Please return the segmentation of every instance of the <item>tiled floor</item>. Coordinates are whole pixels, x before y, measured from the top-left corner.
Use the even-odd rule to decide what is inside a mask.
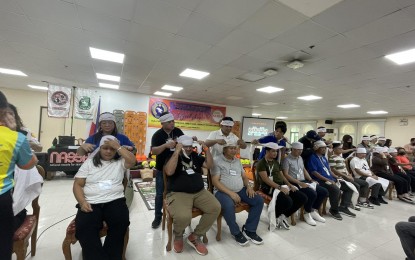
[[[262,259],[359,259],[363,260],[378,259],[392,260],[406,258],[394,229],[395,222],[406,220],[411,215],[415,215],[415,206],[403,203],[397,200],[389,201],[389,205],[383,205],[372,210],[368,209],[362,209],[355,219],[344,216],[343,221],[338,221],[326,215],[327,222],[314,227],[308,225],[304,222],[298,221],[297,225],[289,230],[276,230],[270,233],[267,229],[267,218],[264,210],[258,229],[258,233],[266,242],[259,246],[252,244],[241,248],[230,236],[228,227],[223,223],[222,242],[215,241],[216,229],[216,222],[208,233],[209,242],[208,246],[209,254],[203,257],[198,255],[190,246],[186,245],[183,253],[166,252],[167,232],[160,229],[154,230],[150,228],[154,215],[153,211],[148,210],[138,192],[135,192],[133,201],[130,211],[130,238],[126,255],[128,259],[225,259],[252,260],[258,257]],[[72,215],[76,213],[74,197],[72,193],[72,186],[73,180],[63,177],[57,177],[53,180],[45,182],[42,195],[40,199],[41,211],[39,230],[40,237],[37,245],[37,254],[32,259],[63,259],[61,247],[67,225],[73,219]],[[79,242],[72,246],[73,260],[82,259]],[[246,213],[237,214],[238,223],[242,226],[246,217]],[[197,219],[193,219],[192,227],[197,226]],[[53,226],[53,224],[67,218],[67,219]]]

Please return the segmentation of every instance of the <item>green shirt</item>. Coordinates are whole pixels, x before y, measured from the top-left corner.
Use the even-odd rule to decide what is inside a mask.
[[[274,182],[280,185],[284,185],[281,166],[276,159],[271,162],[269,161],[267,162],[265,158],[262,158],[258,163],[256,169],[257,169],[257,173],[264,171],[266,171],[269,178],[273,177],[272,178],[273,182]],[[260,186],[268,186],[262,180],[259,176],[259,174],[258,173],[258,178]]]

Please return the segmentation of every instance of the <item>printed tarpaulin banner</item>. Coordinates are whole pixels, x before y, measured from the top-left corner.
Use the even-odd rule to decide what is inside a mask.
[[[69,87],[65,87],[53,85],[49,85],[48,92],[48,116],[53,117],[69,117],[70,106],[71,102],[71,93],[72,89]]]
[[[94,96],[94,91],[93,91],[89,89],[75,88],[74,109],[74,113],[75,118],[82,119],[90,120],[93,119],[94,113],[94,109],[96,105],[96,100]]]
[[[160,128],[161,125],[158,119],[163,112],[169,112],[173,114],[175,119],[175,126],[182,129],[210,131],[219,129],[219,122],[226,114],[226,107],[203,104],[187,102],[158,98],[154,97],[150,97],[149,104],[148,123],[148,127],[153,127]]]

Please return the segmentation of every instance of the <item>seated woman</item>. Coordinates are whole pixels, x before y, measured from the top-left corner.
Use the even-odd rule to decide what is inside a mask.
[[[112,113],[105,112],[100,115],[99,120],[99,124],[97,133],[87,138],[84,144],[81,145],[77,150],[77,154],[82,155],[93,152],[99,145],[102,137],[104,136],[111,135],[115,137],[119,141],[120,145],[124,146],[128,151],[135,153],[135,148],[134,143],[130,141],[128,137],[122,134],[118,133],[115,117]]]
[[[132,167],[136,162],[134,155],[122,146],[115,137],[109,135],[103,137],[99,143],[99,147],[94,155],[86,160],[75,176],[73,190],[75,197],[78,202],[77,206],[78,210],[75,221],[76,225],[76,237],[82,246],[84,259],[88,260],[97,259],[121,259],[123,250],[124,241],[124,237],[129,224],[129,212],[125,201],[123,181],[124,177],[124,171]],[[105,221],[108,227],[108,232],[103,246],[101,243],[99,232],[103,226],[103,221]]]
[[[280,190],[277,196],[275,206],[276,227],[280,228],[289,229],[289,226],[287,218],[288,217],[295,212],[303,205],[307,202],[307,196],[296,187],[286,180],[282,172],[282,168],[276,159],[278,151],[281,147],[274,143],[264,144],[265,150],[265,157],[259,161],[257,166],[258,178],[260,185],[259,189],[266,194],[273,196],[274,189]],[[287,187],[282,186],[286,184]]]

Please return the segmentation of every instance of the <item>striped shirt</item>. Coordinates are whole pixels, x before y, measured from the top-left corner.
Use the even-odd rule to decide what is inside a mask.
[[[13,131],[8,128],[4,126],[0,126],[0,195],[6,193],[14,187],[14,173],[15,165],[17,165],[21,168],[25,169],[33,160],[37,160],[33,156],[28,142],[26,138],[23,134]]]
[[[332,167],[336,170],[343,173],[348,174],[345,163],[345,159],[340,155],[332,155],[329,159],[329,166]]]

